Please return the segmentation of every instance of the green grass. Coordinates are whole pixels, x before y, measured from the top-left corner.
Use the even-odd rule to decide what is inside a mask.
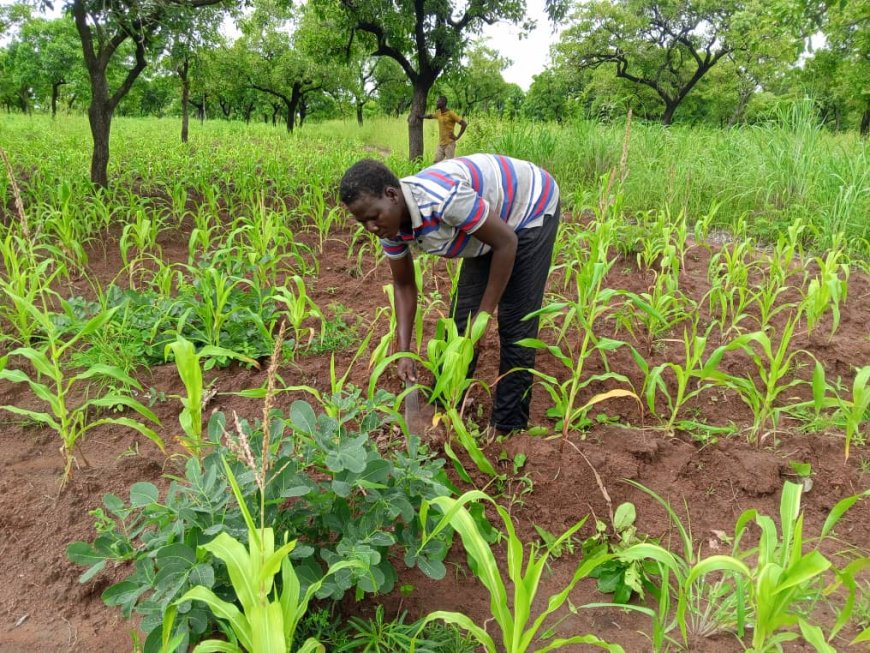
[[[796,104],[771,124],[723,129],[699,126],[643,124],[636,121],[632,125],[623,195],[627,215],[653,210],[685,211],[691,223],[715,210],[714,226],[728,229],[745,218],[749,235],[769,243],[797,218],[806,221],[805,245],[818,251],[830,246],[838,230],[845,233],[851,255],[861,260],[870,257],[870,161],[866,142],[855,133],[833,134],[820,128],[803,105]],[[367,119],[361,128],[352,120],[307,125],[291,134],[270,125],[217,122],[192,123],[190,148],[179,143],[177,120],[118,118],[113,123],[110,175],[114,190],[119,186],[160,189],[177,180],[197,189],[205,180],[225,186],[264,178],[278,195],[291,194],[312,177],[333,189],[345,167],[360,157],[382,157],[401,175],[415,171],[407,159],[407,122],[404,117]],[[459,155],[479,151],[502,153],[538,162],[548,168],[560,183],[564,207],[575,211],[594,206],[601,176],[620,165],[625,125],[579,121],[562,125],[507,121],[471,116],[467,133],[458,146]],[[0,138],[6,145],[29,205],[56,206],[60,201],[57,179],[64,179],[77,195],[87,185],[90,137],[85,117],[5,116],[0,126]],[[425,161],[430,161],[437,140],[434,121],[424,123]],[[10,197],[7,178],[0,174],[0,202]]]

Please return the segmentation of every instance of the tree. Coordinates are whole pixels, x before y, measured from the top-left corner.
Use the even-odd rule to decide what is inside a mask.
[[[378,60],[378,64],[374,70],[374,78],[377,89],[376,97],[378,105],[384,114],[396,117],[409,110],[411,102],[412,90],[409,80],[399,64],[392,59],[384,57]]]
[[[182,116],[181,141],[187,144],[189,128],[189,104],[192,68],[196,67],[203,52],[218,46],[221,40],[220,25],[223,18],[223,12],[214,7],[204,7],[181,20],[171,32],[166,47],[167,54],[165,64],[177,74],[181,87],[181,112]]]
[[[75,29],[67,19],[48,20],[41,18],[33,18],[22,24],[11,67],[20,87],[32,89],[35,96],[50,97],[50,110],[53,118],[56,114],[60,86],[83,80],[84,74],[81,58],[81,52]]]
[[[151,0],[144,5],[136,0],[116,0],[110,3],[99,0],[67,0],[65,7],[72,14],[80,40],[90,83],[91,93],[88,115],[93,142],[93,152],[91,162],[91,182],[102,187],[108,186],[109,139],[113,114],[119,103],[148,64],[146,56],[153,44],[169,32],[168,27],[175,27],[189,19],[193,12],[204,6],[216,5],[229,0]],[[109,83],[109,68],[120,68],[123,72],[123,81],[112,90]]]
[[[344,18],[343,26],[350,39],[366,36],[373,56],[390,58],[399,64],[412,85],[412,96],[409,117],[409,157],[415,160],[423,155],[423,132],[421,116],[426,113],[428,94],[440,75],[450,63],[459,61],[472,35],[478,33],[484,24],[492,24],[500,20],[518,22],[524,18],[525,0],[469,0],[463,3],[446,0],[431,1],[421,0],[315,0],[316,6],[322,11],[328,11],[337,2]]]
[[[567,102],[570,96],[571,80],[557,68],[549,68],[534,76],[530,87],[523,104],[523,114],[527,117],[535,120],[560,122],[566,117],[567,109]]]
[[[510,91],[510,87],[501,74],[512,62],[508,59],[499,55],[497,51],[481,43],[475,42],[469,47],[460,65],[450,66],[443,76],[443,82],[439,87],[443,91],[449,89],[448,94],[451,98],[451,104],[463,113],[470,113],[479,109],[484,111],[504,106]]]
[[[242,36],[235,42],[237,74],[245,74],[251,88],[271,96],[277,107],[273,113],[273,122],[282,107],[285,111],[285,122],[288,132],[292,132],[296,123],[296,118],[303,101],[305,94],[322,87],[322,77],[328,72],[321,69],[317,61],[297,47],[295,41],[301,38],[302,27],[306,22],[305,14],[295,15],[268,0],[263,0],[257,4],[253,13],[241,23]]]
[[[865,2],[839,3],[829,9],[825,30],[829,49],[838,56],[839,64],[836,77],[841,81],[847,103],[858,115],[858,129],[863,136],[870,134],[870,70],[870,6]]]
[[[593,69],[612,64],[617,77],[652,89],[664,106],[660,121],[666,125],[670,124],[679,105],[703,77],[722,59],[732,53],[749,49],[753,38],[759,38],[758,25],[771,26],[770,22],[761,20],[761,6],[751,4],[751,0],[721,0],[713,3],[703,0],[594,0],[579,7],[574,25],[563,32],[557,52],[564,64]]]

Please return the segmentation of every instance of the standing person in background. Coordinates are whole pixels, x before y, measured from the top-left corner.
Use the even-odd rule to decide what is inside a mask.
[[[418,294],[411,250],[446,257],[464,257],[451,312],[461,332],[477,313],[493,314],[497,307],[500,348],[499,376],[491,422],[498,432],[506,433],[527,428],[533,375],[528,370],[535,366],[536,349],[516,344],[522,339],[537,336],[539,318],[523,319],[541,307],[559,221],[559,189],[551,174],[530,162],[493,154],[475,154],[432,165],[416,174],[400,179],[381,162],[369,159],[359,161],[345,172],[339,187],[340,200],[367,231],[379,237],[393,276],[398,351],[410,351]],[[413,360],[402,357],[397,364],[400,380],[417,382]]]
[[[463,135],[467,127],[467,121],[453,111],[448,109],[446,96],[442,95],[437,98],[435,112],[423,115],[422,119],[437,119],[439,128],[439,142],[433,162],[438,163],[446,159],[452,159],[455,155],[456,143]],[[460,130],[457,136],[454,132],[456,123],[460,125]]]

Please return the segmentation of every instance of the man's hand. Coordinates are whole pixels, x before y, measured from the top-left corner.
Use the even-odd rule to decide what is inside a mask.
[[[400,358],[397,363],[397,373],[400,380],[404,383],[417,383],[417,377],[415,364],[413,360],[409,358]]]

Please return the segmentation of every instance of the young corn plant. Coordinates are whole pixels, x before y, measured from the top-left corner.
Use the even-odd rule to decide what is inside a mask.
[[[613,298],[619,295],[620,291],[601,287],[608,265],[600,261],[596,262],[591,260],[576,272],[578,298],[576,302],[563,302],[550,304],[524,318],[562,316],[562,325],[558,332],[557,344],[550,345],[538,338],[528,338],[517,341],[519,345],[547,351],[562,364],[568,376],[564,381],[538,370],[530,370],[551,397],[554,405],[547,411],[547,415],[558,419],[556,427],[562,429],[562,447],[567,439],[570,430],[583,428],[586,424],[586,414],[593,405],[605,400],[618,397],[631,397],[641,403],[634,391],[620,388],[597,394],[581,406],[578,395],[592,382],[615,381],[631,387],[631,381],[624,375],[609,370],[600,375],[584,376],[584,365],[589,357],[597,353],[602,359],[607,370],[607,353],[628,344],[614,339],[595,337],[594,330],[596,321],[609,312]],[[572,326],[580,333],[576,340],[567,330]],[[635,356],[635,360],[645,365],[640,356]]]
[[[305,283],[302,277],[295,275],[291,279],[295,287],[295,291],[287,286],[276,288],[272,297],[273,301],[285,308],[279,312],[279,316],[284,318],[292,329],[294,342],[294,350],[309,345],[318,330],[322,339],[325,328],[325,318],[322,312],[312,298],[308,295]],[[319,330],[304,324],[311,320],[319,321]]]
[[[655,404],[656,394],[662,394],[666,399],[669,417],[664,429],[669,433],[673,433],[680,411],[689,401],[714,385],[713,381],[707,381],[717,369],[725,350],[720,348],[705,361],[704,356],[707,348],[707,344],[712,324],[703,335],[697,335],[697,322],[693,322],[691,331],[684,329],[682,341],[684,349],[683,363],[665,362],[650,370],[645,383],[645,394],[648,407],[653,414],[658,415]],[[672,374],[675,380],[673,395],[665,377],[669,370]],[[693,387],[689,384],[696,382]]]
[[[457,532],[472,563],[472,571],[489,593],[491,614],[501,636],[498,644],[483,626],[476,624],[465,614],[448,611],[433,611],[420,622],[418,637],[427,623],[438,620],[455,625],[465,630],[477,640],[487,653],[502,651],[506,653],[543,653],[581,644],[591,645],[614,653],[623,653],[622,647],[607,642],[593,635],[577,635],[544,640],[544,625],[548,618],[564,605],[574,587],[600,565],[613,557],[610,553],[584,560],[576,569],[565,587],[546,601],[546,608],[536,615],[534,605],[543,574],[552,552],[559,549],[584,525],[586,518],[579,521],[543,550],[531,546],[526,559],[523,542],[518,537],[510,514],[487,495],[479,491],[470,491],[458,498],[438,497],[424,504],[420,512],[424,532],[421,549],[449,525]],[[505,527],[507,544],[507,578],[503,576],[491,548],[466,505],[478,501],[489,501],[498,513]],[[434,528],[428,532],[426,517],[432,505],[444,515]],[[513,599],[508,598],[508,583],[513,585]],[[411,652],[416,651],[412,642]]]
[[[816,417],[820,416],[822,410],[832,408],[836,410],[835,417],[844,422],[845,432],[845,460],[849,459],[851,442],[860,434],[861,426],[870,419],[870,371],[870,364],[857,370],[852,386],[852,395],[849,399],[839,393],[836,386],[829,384],[826,379],[824,368],[820,362],[816,361],[812,379],[813,399],[813,406]]]
[[[646,342],[647,351],[652,352],[655,342],[678,324],[685,321],[697,312],[697,305],[678,288],[677,279],[671,274],[659,274],[649,292],[639,293],[625,293],[627,300],[624,308],[614,316],[615,320],[634,336],[639,324],[642,328],[642,334]]]
[[[249,209],[249,215],[234,228],[227,237],[224,251],[233,252],[248,263],[253,269],[255,278],[262,287],[275,285],[280,275],[295,268],[306,275],[309,267],[294,238],[292,230],[287,226],[287,215],[273,210],[268,206],[263,192],[259,192]]]
[[[206,404],[201,365],[202,359],[216,356],[239,360],[259,368],[255,360],[223,348],[212,346],[206,346],[197,353],[193,344],[179,335],[174,342],[166,345],[164,356],[167,360],[171,351],[177,370],[187,395],[179,398],[183,408],[179,416],[179,420],[183,433],[178,439],[181,445],[198,459],[202,458],[207,442],[203,435],[202,412]]]
[[[53,293],[51,286],[56,279],[67,272],[61,260],[51,256],[50,250],[43,252],[48,255],[41,260],[35,255],[29,243],[9,232],[4,239],[0,240],[0,251],[4,272],[0,273],[0,285],[5,301],[0,301],[0,320],[4,321],[11,329],[0,336],[0,342],[7,340],[27,346],[31,345],[34,337],[39,329],[39,323],[32,318],[31,306],[46,306],[48,299]]]
[[[322,254],[324,245],[335,225],[342,217],[342,210],[339,206],[328,207],[323,186],[314,183],[306,186],[297,206],[297,212],[303,216],[305,223],[312,225],[316,232],[318,241],[317,254]]]
[[[76,343],[100,330],[111,320],[116,309],[100,313],[86,322],[78,333],[64,341],[50,313],[30,304],[29,314],[39,326],[46,343],[43,348],[21,347],[9,352],[8,358],[22,357],[31,364],[35,373],[31,374],[19,369],[0,369],[0,378],[15,383],[27,383],[35,397],[47,405],[48,410],[40,411],[6,404],[0,408],[48,427],[60,436],[62,442],[61,451],[65,459],[62,486],[69,480],[75,461],[74,448],[89,431],[102,425],[111,424],[132,429],[143,435],[163,449],[163,441],[152,428],[128,417],[94,417],[93,412],[124,407],[131,409],[153,424],[161,424],[153,412],[132,397],[110,390],[89,398],[87,390],[95,380],[107,379],[141,391],[141,385],[119,368],[99,363],[94,364],[80,372],[70,375],[65,366],[65,355]],[[86,398],[76,405],[72,404],[71,397],[83,391]],[[68,303],[61,299],[61,306],[67,311]],[[16,296],[15,300],[23,302],[23,298]]]
[[[803,485],[799,483],[785,482],[780,503],[780,532],[773,519],[752,509],[743,512],[737,519],[731,555],[713,555],[700,560],[692,566],[682,585],[676,619],[685,639],[689,596],[695,585],[712,574],[727,577],[736,593],[736,630],[738,637],[743,637],[746,628],[752,629],[750,653],[765,653],[782,650],[782,643],[802,639],[820,653],[835,653],[836,648],[830,644],[831,639],[849,622],[854,602],[854,572],[861,566],[851,565],[839,570],[819,550],[820,543],[832,535],[833,529],[849,508],[870,491],[843,499],[834,506],[825,521],[813,548],[806,550],[803,531],[804,517],[800,504]],[[813,610],[824,594],[831,594],[841,582],[852,589],[851,598],[845,601],[827,637],[821,628],[810,621]],[[752,523],[761,530],[757,546],[744,548],[742,541]],[[830,569],[838,579],[826,588],[823,584],[824,576]]]
[[[164,651],[175,651],[184,639],[184,634],[172,635],[175,617],[180,607],[189,601],[202,601],[224,623],[232,636],[229,642],[215,639],[202,641],[193,649],[195,653],[218,651],[226,653],[285,653],[293,647],[296,630],[310,603],[327,579],[343,569],[364,567],[359,560],[345,560],[333,564],[322,578],[310,584],[303,593],[301,581],[288,557],[296,546],[297,540],[287,541],[276,547],[275,529],[255,524],[233,473],[224,460],[228,480],[247,523],[248,547],[224,531],[199,548],[222,560],[227,568],[238,605],[220,598],[208,587],[201,585],[192,588],[176,601],[164,614],[162,641]],[[314,638],[309,637],[296,650],[300,653],[325,653],[325,647]],[[280,573],[280,589],[275,577]]]
[[[734,330],[740,332],[740,323],[747,318],[747,309],[752,299],[749,289],[750,265],[749,258],[753,244],[749,239],[724,247],[712,256],[708,268],[708,277],[711,287],[705,297],[710,313],[715,315],[721,333],[725,335]]]
[[[69,180],[62,180],[53,192],[49,189],[51,197],[48,204],[43,205],[44,212],[42,228],[45,234],[56,238],[58,247],[63,253],[68,262],[79,271],[83,271],[89,259],[84,247],[94,239],[93,227],[78,214],[74,202],[76,194]]]
[[[139,208],[134,213],[134,219],[126,224],[123,229],[119,241],[122,262],[128,273],[130,287],[134,289],[137,276],[143,263],[151,258],[159,260],[161,251],[157,239],[164,222],[163,217],[156,212],[146,213],[145,209]]]
[[[182,334],[188,329],[195,330],[196,339],[214,347],[221,347],[221,341],[228,324],[242,313],[260,328],[261,335],[269,339],[261,316],[233,299],[235,293],[245,287],[254,288],[254,284],[247,279],[231,275],[218,267],[195,267],[187,266],[187,271],[193,275],[193,285],[200,298],[179,317],[176,329],[177,333]]]
[[[346,258],[353,262],[353,266],[350,270],[351,276],[355,278],[361,278],[369,274],[364,271],[364,263],[374,257],[374,264],[371,271],[375,270],[385,257],[385,255],[377,237],[373,234],[367,231],[362,224],[357,224],[354,230],[349,243],[347,251]]]
[[[396,340],[396,325],[394,288],[391,283],[383,286],[383,290],[388,297],[389,307],[380,309],[371,324],[370,330],[374,329],[378,319],[383,313],[388,316],[388,327],[378,344],[373,350],[369,360],[369,368],[377,368],[389,354]],[[416,351],[420,351],[422,347],[423,333],[423,311],[418,302],[414,326],[414,332]],[[415,267],[417,278],[418,288],[420,287],[421,279],[419,267]]]
[[[775,405],[781,394],[788,389],[805,382],[796,378],[786,380],[794,368],[796,359],[800,354],[809,355],[803,350],[790,351],[794,331],[801,316],[799,311],[788,318],[776,347],[768,334],[759,331],[742,335],[715,350],[711,355],[712,360],[721,361],[722,356],[728,351],[741,350],[751,359],[760,380],[747,376],[734,376],[717,369],[706,369],[706,378],[737,393],[743,402],[752,410],[754,419],[749,438],[760,446],[764,438],[761,433],[770,423],[774,432],[777,428],[779,416],[786,408]]]
[[[465,393],[473,384],[481,382],[467,376],[475,354],[475,346],[486,331],[490,315],[480,312],[464,334],[460,335],[455,321],[450,318],[442,318],[437,322],[435,336],[427,343],[426,358],[407,352],[400,352],[386,358],[373,370],[369,386],[369,395],[372,395],[376,383],[388,365],[403,357],[413,358],[432,375],[435,383],[429,394],[429,403],[443,405],[443,416],[452,437],[456,438],[479,469],[492,476],[498,476],[495,468],[480,448],[465,424],[462,414]],[[445,452],[452,461],[457,471],[463,479],[470,483],[471,478],[454,452],[450,441],[444,443]]]
[[[833,246],[824,259],[816,256],[815,261],[819,271],[817,276],[811,279],[807,288],[802,308],[806,316],[808,333],[813,333],[817,328],[822,317],[830,310],[832,316],[831,337],[835,334],[839,326],[840,318],[840,304],[846,301],[850,268],[844,251],[841,247],[842,234],[835,241]]]
[[[197,255],[201,255],[214,249],[219,249],[217,245],[221,229],[219,214],[209,211],[201,203],[192,214],[194,227],[191,231],[188,241],[188,265],[192,266],[196,263]]]

